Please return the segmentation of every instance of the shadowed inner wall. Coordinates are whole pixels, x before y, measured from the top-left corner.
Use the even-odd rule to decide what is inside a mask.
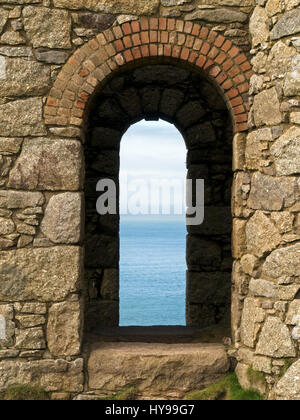
[[[143,119],[150,120],[163,119],[175,125],[182,135],[186,143],[188,179],[205,179],[205,222],[200,226],[188,226],[187,247],[187,267],[186,320],[187,326],[206,327],[225,322],[230,316],[231,272],[232,268],[231,245],[231,213],[230,209],[232,176],[232,122],[225,102],[215,85],[209,80],[199,74],[181,67],[167,64],[146,65],[115,76],[94,100],[91,108],[87,140],[85,145],[86,161],[86,183],[85,187],[86,203],[86,246],[85,269],[88,288],[86,307],[86,330],[90,331],[96,328],[119,326],[119,215],[111,215],[99,216],[96,212],[96,184],[102,178],[111,178],[119,185],[120,151],[120,143],[123,135],[131,125]]]

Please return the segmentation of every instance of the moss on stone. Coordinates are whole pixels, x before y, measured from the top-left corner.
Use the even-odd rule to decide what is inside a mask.
[[[279,377],[282,378],[290,367],[292,366],[295,361],[294,359],[285,359],[284,361],[284,365],[282,366],[280,370]]]
[[[249,367],[247,373],[248,378],[252,386],[253,386],[258,383],[265,384],[266,384],[266,380],[264,374],[261,372],[257,370],[255,370],[251,367]]]
[[[17,385],[10,387],[5,390],[0,392],[0,400],[15,401],[36,401],[49,400],[50,398],[48,393],[43,389],[39,387],[33,387],[25,385]]]
[[[111,400],[109,401],[116,400],[124,401],[129,400],[136,400],[137,393],[137,389],[134,387],[130,387],[126,388],[122,391],[120,393],[114,394],[113,395],[106,398],[101,399],[103,400]]]
[[[237,377],[235,373],[230,373],[218,382],[200,391],[195,391],[190,393],[186,395],[185,400],[228,400],[238,401],[249,400],[263,400],[263,397],[257,392],[251,389],[247,390],[242,389],[238,381]]]

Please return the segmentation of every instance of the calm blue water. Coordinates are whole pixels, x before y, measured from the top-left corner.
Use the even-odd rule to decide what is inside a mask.
[[[120,293],[120,326],[136,325],[140,326],[163,325],[185,325],[185,275],[186,269],[185,252],[186,244],[185,240],[186,234],[186,229],[184,217],[158,216],[121,216],[121,243],[120,276],[121,280]]]

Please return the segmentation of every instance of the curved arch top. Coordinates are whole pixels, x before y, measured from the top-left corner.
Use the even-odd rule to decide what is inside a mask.
[[[253,73],[249,62],[245,54],[240,51],[238,47],[218,33],[196,23],[175,19],[143,17],[139,20],[125,23],[106,30],[77,50],[69,59],[60,72],[49,94],[44,110],[46,124],[53,126],[75,126],[79,127],[83,125],[85,110],[90,98],[100,84],[104,82],[109,75],[121,68],[136,61],[153,57],[163,57],[185,62],[203,71],[218,84],[224,95],[232,114],[235,126],[235,132],[242,132],[248,129],[247,118],[248,108],[247,94],[249,87],[249,80]]]

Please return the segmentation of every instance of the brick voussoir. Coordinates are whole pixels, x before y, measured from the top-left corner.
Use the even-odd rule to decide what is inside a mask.
[[[240,124],[236,124],[235,127],[235,132],[240,132],[247,131],[248,129],[248,124],[246,123],[242,123]]]
[[[187,61],[190,53],[190,49],[185,47],[183,47],[181,51],[180,58],[183,60]]]
[[[210,44],[207,42],[205,42],[202,47],[200,51],[200,53],[204,55],[208,55],[209,52],[211,48],[211,44]]]
[[[45,108],[44,112],[45,116],[56,116],[57,114],[57,107],[45,106]]]
[[[140,19],[141,29],[142,30],[148,30],[149,28],[149,18],[145,17],[143,17]],[[173,21],[175,20],[173,19],[172,19]]]
[[[126,49],[128,50],[125,50],[123,54],[125,61],[126,62],[128,63],[134,60],[133,56],[130,49]]]
[[[201,39],[197,38],[196,38],[194,43],[193,48],[196,51],[200,51],[202,47],[203,43],[203,41]]]
[[[96,38],[93,39],[88,42],[89,47],[92,49],[96,51],[97,50],[98,50],[100,45],[99,44]]]
[[[107,41],[108,42],[112,42],[115,38],[113,31],[110,29],[105,29],[107,30],[103,31],[103,33]]]
[[[135,33],[137,34],[133,34],[132,37],[132,41],[134,46],[138,46],[141,45],[142,41],[141,43],[140,33]]]
[[[200,31],[200,35],[199,35],[201,39],[206,40],[209,34],[209,29],[206,27],[202,27]]]
[[[219,52],[218,48],[217,48],[213,45],[208,55],[211,59],[214,59],[218,56]]]
[[[215,44],[214,43],[218,35],[217,32],[216,32],[212,30],[211,30],[209,34],[207,40],[208,38],[208,40],[211,44]]]
[[[106,44],[107,42],[105,36],[104,37],[103,33],[101,33],[97,35],[96,38],[99,43],[100,46],[102,46]]]
[[[57,98],[49,96],[47,99],[46,105],[52,107],[57,107],[59,103],[59,100]],[[50,93],[51,95],[51,92]]]
[[[160,38],[161,42],[161,43],[166,44],[169,42],[169,32],[165,31],[162,31],[161,34]]]
[[[111,70],[112,71],[116,70],[118,66],[117,65],[114,59],[112,58],[111,58],[107,60],[107,63],[109,67]]]
[[[132,48],[131,51],[134,58],[134,59],[138,59],[142,58],[142,54],[140,49],[141,48],[137,46],[137,47]]]
[[[214,78],[216,78],[219,74],[221,72],[221,68],[219,66],[215,66],[211,68],[209,72],[209,75],[213,77]]]
[[[177,19],[176,20],[176,31],[179,32],[183,32],[184,26],[184,21]]]
[[[194,64],[197,59],[199,55],[199,53],[198,55],[195,51],[191,51],[189,56],[188,61],[193,64]]]
[[[207,59],[208,58],[203,55],[200,55],[196,63],[197,66],[201,68],[203,68]]]
[[[177,58],[179,58],[181,53],[181,47],[177,45],[174,45],[172,49],[172,57]]]
[[[114,47],[113,43],[109,43],[111,44],[107,44],[105,47],[105,49],[109,57],[111,57],[115,55],[116,53],[116,49]]]
[[[120,52],[125,50],[125,47],[122,39],[117,39],[119,40],[114,41],[114,44],[117,52]]]
[[[229,77],[233,78],[232,79],[238,75],[240,71],[238,67],[233,67],[229,70],[228,75],[229,73]]]
[[[145,57],[145,58],[150,56],[149,46],[147,45],[142,45],[141,48],[142,56]],[[169,46],[170,52],[171,50],[171,46]],[[166,46],[165,47],[166,49]],[[170,53],[171,55],[171,52]]]
[[[184,26],[184,32],[188,34],[191,34],[192,32],[193,27],[193,23],[191,22],[186,22]]]
[[[141,31],[141,29],[140,22],[138,21],[132,21],[131,23],[131,27],[132,33],[137,33]]]
[[[237,115],[241,114],[246,113],[246,111],[244,105],[239,105],[233,108],[233,110],[234,114]]]
[[[65,125],[72,121],[72,125],[80,126],[83,122],[84,110],[89,99],[100,82],[103,82],[108,75],[126,64],[142,58],[164,56],[184,61],[204,70],[218,83],[231,107],[235,122],[236,131],[245,131],[247,123],[247,112],[249,107],[241,95],[247,92],[249,88],[249,81],[253,73],[251,66],[245,54],[241,52],[237,46],[223,36],[212,30],[193,22],[185,22],[181,19],[167,18],[143,17],[138,20],[127,22],[104,31],[84,45],[71,56],[58,76],[48,96],[44,110],[46,124]],[[72,118],[70,111],[73,107]]]
[[[154,17],[150,18],[150,25],[149,25],[151,30],[158,30],[159,28],[159,19],[157,18],[152,18]]]
[[[167,19],[165,18],[159,18],[159,29],[162,30],[167,30]]]
[[[112,29],[114,33],[115,38],[118,39],[122,38],[123,37],[123,33],[121,28],[120,26],[116,26],[112,28]]]
[[[209,68],[210,70],[210,67],[214,65],[214,64],[213,60],[209,59],[208,59],[204,66],[204,70],[207,70],[207,72]]]
[[[228,75],[223,71],[216,77],[216,82],[221,86],[222,83],[227,79]]]
[[[221,35],[219,35],[215,41],[215,46],[219,48],[222,46],[225,41],[225,38]]]
[[[229,78],[228,78],[222,83],[221,87],[225,92],[232,88],[233,86],[233,81]]]
[[[158,54],[158,47],[157,45],[152,43],[152,44],[149,45],[150,55],[151,56],[157,56]]]
[[[124,65],[125,63],[125,61],[123,55],[120,53],[115,56],[115,60],[118,66],[120,67]],[[101,81],[104,79],[99,79],[97,76],[98,80],[102,80]]]
[[[196,37],[200,37],[199,36],[201,30],[201,26],[199,24],[195,23],[194,22],[193,28],[191,34]]]
[[[71,109],[73,105],[75,98],[71,100],[66,98],[67,97],[63,97],[63,100],[61,100],[59,105],[61,105],[59,106],[67,109]]]
[[[78,94],[78,98],[79,98],[85,102],[87,102],[89,98],[89,97],[88,93],[84,91],[80,91]]]

